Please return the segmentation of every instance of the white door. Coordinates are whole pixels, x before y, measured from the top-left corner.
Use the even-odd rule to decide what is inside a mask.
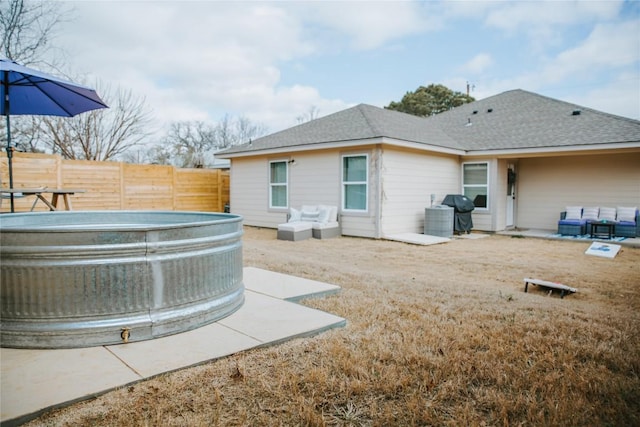
[[[508,166],[507,185],[506,208],[506,224],[505,224],[507,228],[514,226],[514,221],[515,199],[516,177],[515,166],[511,164]]]

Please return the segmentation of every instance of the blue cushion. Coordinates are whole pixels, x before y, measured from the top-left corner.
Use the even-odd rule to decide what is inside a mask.
[[[558,220],[558,224],[563,225],[583,225],[587,222],[584,220],[575,220],[571,219],[567,220],[568,219]]]

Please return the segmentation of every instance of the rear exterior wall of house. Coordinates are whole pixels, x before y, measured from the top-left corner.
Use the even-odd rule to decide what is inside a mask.
[[[632,152],[617,154],[597,154],[556,157],[522,158],[518,162],[518,191],[516,225],[521,228],[553,230],[557,228],[557,222],[561,213],[568,206],[640,207],[640,149]]]
[[[376,237],[376,216],[379,192],[377,187],[376,170],[376,146],[366,146],[355,149],[338,149],[307,151],[277,155],[242,157],[232,159],[231,176],[231,212],[243,216],[245,225],[276,228],[278,224],[286,222],[290,207],[299,209],[304,205],[316,205],[321,204],[337,206],[343,235],[367,237]],[[368,200],[366,212],[345,212],[342,208],[342,159],[344,155],[366,155],[368,160]],[[271,208],[269,198],[270,162],[287,162],[287,207]]]
[[[461,190],[460,176],[461,177],[459,156],[420,152],[390,147],[384,147],[382,156],[381,179],[382,194],[381,237],[402,233],[423,233],[424,229],[425,208],[431,207],[431,195],[434,194],[434,205],[439,205],[447,194],[459,194]]]

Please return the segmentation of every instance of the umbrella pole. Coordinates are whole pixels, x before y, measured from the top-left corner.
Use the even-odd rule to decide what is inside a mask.
[[[11,146],[10,123],[9,113],[6,117],[7,147],[6,146],[8,163],[9,181],[9,188],[13,190],[13,173],[12,162],[14,147]],[[12,191],[10,194],[10,201],[11,213],[14,213],[14,194]]]
[[[13,190],[13,176],[12,161],[14,148],[11,145],[10,120],[10,109],[9,86],[9,73],[6,69],[3,74],[3,85],[5,86],[4,103],[6,118],[7,146],[6,148],[7,152],[8,165],[9,179],[9,188]],[[14,213],[14,194],[12,191],[10,194],[10,201],[11,213]]]

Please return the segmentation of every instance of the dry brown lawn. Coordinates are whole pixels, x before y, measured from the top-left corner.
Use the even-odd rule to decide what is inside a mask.
[[[624,247],[614,260],[584,255],[589,244],[494,235],[478,240],[461,239],[435,246],[417,246],[396,242],[344,237],[335,239],[294,242],[276,241],[275,230],[245,227],[244,261],[247,265],[340,285],[341,294],[302,303],[347,318],[347,327],[271,347],[256,349],[135,384],[45,415],[28,425],[111,426],[336,426],[512,425],[639,426],[640,418],[640,249]],[[579,292],[561,299],[536,287],[524,294],[523,277],[536,277],[577,287]]]

